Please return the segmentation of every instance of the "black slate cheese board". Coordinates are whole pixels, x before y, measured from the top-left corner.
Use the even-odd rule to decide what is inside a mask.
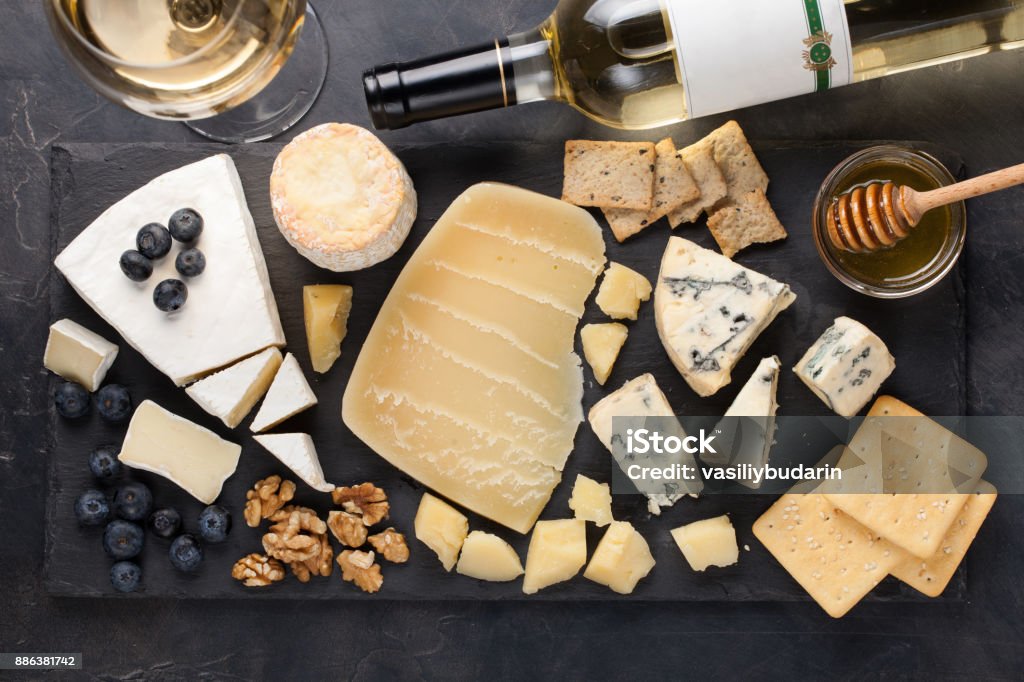
[[[159,174],[216,153],[229,153],[236,163],[257,228],[287,339],[321,402],[271,431],[311,433],[328,480],[342,486],[372,481],[389,492],[392,525],[407,535],[413,555],[406,565],[383,564],[384,586],[378,594],[365,594],[336,574],[303,585],[292,577],[267,588],[246,589],[230,577],[231,566],[240,556],[261,550],[262,529],[249,529],[241,518],[247,488],[272,472],[298,480],[255,442],[248,427],[252,414],[235,431],[224,427],[134,351],[51,269],[49,285],[51,321],[68,317],[120,345],[121,351],[106,381],[127,385],[136,404],[148,398],[244,447],[238,470],[227,482],[218,501],[231,510],[235,524],[226,543],[205,546],[205,561],[195,576],[176,573],[167,560],[168,543],[148,534],[140,560],[145,576],[142,590],[126,596],[113,591],[107,578],[111,562],[101,547],[102,529],[78,528],[72,509],[76,496],[96,484],[88,471],[86,456],[96,445],[121,442],[126,428],[107,425],[94,413],[80,422],[63,420],[51,409],[45,576],[50,594],[65,596],[431,600],[804,601],[810,598],[751,534],[752,523],[776,498],[766,495],[689,497],[652,518],[641,495],[616,495],[612,508],[617,519],[631,521],[647,540],[658,565],[630,596],[621,596],[580,576],[527,597],[520,582],[487,583],[444,571],[432,551],[414,539],[413,519],[424,488],[383,460],[353,436],[340,420],[341,396],[361,346],[390,287],[411,253],[454,198],[470,185],[483,180],[506,182],[558,197],[561,188],[562,149],[528,142],[439,144],[395,149],[416,183],[420,212],[408,241],[393,258],[365,271],[339,274],[321,270],[298,255],[279,233],[272,218],[267,187],[272,162],[282,145],[144,144],[64,144],[52,148],[51,247],[54,256],[111,204]],[[959,267],[930,291],[903,301],[876,301],[845,288],[819,262],[810,231],[811,204],[820,182],[834,165],[869,142],[752,142],[771,181],[768,196],[790,236],[784,242],[749,249],[736,256],[738,262],[789,284],[799,298],[756,341],[733,373],[733,382],[710,399],[697,397],[670,363],[656,332],[652,304],[644,303],[609,381],[601,388],[585,365],[584,410],[637,374],[651,371],[679,415],[722,415],[762,356],[778,354],[784,367],[779,389],[780,415],[829,415],[828,409],[789,370],[836,316],[847,315],[865,323],[886,342],[898,365],[882,389],[932,416],[966,413],[965,308],[963,273]],[[354,287],[354,304],[340,361],[324,376],[311,372],[303,328],[302,285],[340,282]],[[738,564],[695,574],[687,565],[668,533],[672,527],[729,512],[741,547]],[[620,245],[606,231],[607,257],[655,279],[668,236],[678,235],[715,249],[703,221],[671,232],[663,221]],[[567,503],[577,472],[605,482],[611,479],[612,458],[584,422],[576,434],[575,449],[542,519],[571,517]],[[182,512],[186,530],[193,530],[203,505],[166,479],[144,472],[129,473],[152,487],[157,506],[172,505]],[[511,543],[525,562],[529,539],[469,512],[470,529],[493,532]],[[873,601],[919,601],[925,598],[889,577],[865,599]],[[330,497],[299,482],[296,501],[324,513],[332,507]],[[939,157],[958,178],[964,175],[963,162],[950,151],[920,142],[912,145]],[[963,600],[968,592],[963,565],[940,600]],[[607,321],[590,299],[583,322]],[[604,531],[588,524],[588,550],[592,552]],[[60,380],[47,376],[51,390]]]

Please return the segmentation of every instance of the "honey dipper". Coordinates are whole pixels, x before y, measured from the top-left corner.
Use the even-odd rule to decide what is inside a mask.
[[[911,229],[917,225],[923,214],[935,208],[1024,183],[1024,164],[1019,164],[971,179],[929,191],[920,192],[906,186],[898,186],[891,182],[872,182],[852,189],[834,198],[826,214],[826,228],[831,242],[838,249],[855,252],[870,252],[891,246],[909,235]]]

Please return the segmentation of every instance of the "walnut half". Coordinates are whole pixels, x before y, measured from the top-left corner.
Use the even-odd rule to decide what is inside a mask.
[[[232,568],[231,574],[234,579],[241,581],[247,587],[253,587],[266,586],[284,579],[285,575],[284,568],[278,560],[255,553],[251,553],[237,561]]]
[[[296,488],[294,482],[286,480],[277,475],[273,475],[256,483],[251,490],[247,491],[246,497],[247,501],[244,510],[244,517],[248,526],[256,529],[262,519],[269,518],[279,510],[293,498]]]
[[[368,531],[360,516],[348,512],[335,510],[328,513],[327,526],[338,541],[344,545],[353,548],[361,547],[367,540]]]
[[[343,580],[354,583],[365,592],[372,593],[379,591],[383,582],[380,565],[374,562],[374,553],[355,550],[344,550],[337,556],[337,561],[342,571]]]
[[[388,517],[389,505],[385,491],[368,482],[356,486],[336,488],[331,494],[334,503],[341,506],[347,512],[361,515],[363,523],[367,526],[372,526]]]
[[[404,535],[389,527],[389,528],[368,538],[369,542],[379,554],[383,555],[385,559],[394,563],[404,563],[409,559],[410,553]]]

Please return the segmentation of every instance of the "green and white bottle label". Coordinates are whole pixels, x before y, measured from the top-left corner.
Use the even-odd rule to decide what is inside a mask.
[[[684,87],[688,117],[700,117],[847,84],[852,80],[851,42],[842,0],[664,0],[673,36],[680,81]]]

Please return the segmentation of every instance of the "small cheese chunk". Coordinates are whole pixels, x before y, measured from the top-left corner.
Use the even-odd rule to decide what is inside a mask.
[[[295,356],[289,352],[285,357],[272,382],[264,400],[250,427],[253,432],[262,432],[317,404],[317,399],[309,385]]]
[[[514,580],[524,573],[521,561],[512,546],[498,536],[480,531],[473,531],[465,538],[456,569],[457,573],[481,580],[503,582]]]
[[[605,483],[600,483],[582,474],[578,474],[568,503],[570,508],[574,511],[575,518],[593,522],[599,527],[605,526],[613,521],[611,506],[612,499],[609,485]]]
[[[639,581],[648,575],[656,564],[645,538],[627,522],[616,521],[611,524],[599,544],[585,572],[584,577],[609,587],[614,591],[621,594],[631,594]]]
[[[585,522],[581,519],[539,521],[535,524],[528,551],[523,587],[524,594],[533,594],[546,587],[569,580],[576,575],[586,562],[587,555]]]
[[[709,566],[725,567],[737,563],[739,554],[735,531],[727,515],[694,522],[672,530],[671,535],[688,563],[693,570],[702,572]]]
[[[276,347],[272,347],[195,383],[186,389],[186,393],[210,414],[219,418],[229,428],[236,427],[266,392],[282,362],[281,353]]]
[[[287,434],[275,434],[257,435],[253,438],[311,487],[319,492],[331,492],[337,487],[326,481],[312,438],[308,434],[300,433],[289,433]]]
[[[304,318],[308,349],[314,372],[325,373],[330,369],[341,354],[341,344],[347,333],[347,321],[351,309],[353,292],[352,287],[345,285],[311,285],[303,287]]]
[[[602,323],[600,324],[586,324],[581,331],[581,340],[585,358],[593,370],[595,378],[600,385],[604,385],[610,374],[621,349],[626,341],[628,334],[628,329],[620,323]]]
[[[862,324],[847,317],[839,317],[810,348],[794,368],[797,375],[829,408],[844,417],[851,417],[857,414],[875,394],[895,368],[895,361],[882,340]]]
[[[46,368],[66,379],[80,384],[90,392],[97,392],[118,353],[118,346],[69,319],[62,319],[52,324],[45,350],[43,363]]]
[[[180,486],[198,500],[206,504],[212,504],[220,494],[224,481],[235,472],[241,451],[241,446],[224,440],[212,432],[166,410],[149,399],[139,405],[132,417],[118,459],[128,466],[162,475]]]
[[[414,525],[416,537],[435,552],[446,571],[450,571],[455,564],[468,533],[468,519],[451,505],[428,493],[424,493],[415,518]]]
[[[641,274],[620,264],[612,262],[606,271],[595,300],[600,309],[611,318],[636,320],[640,303],[649,300],[652,292],[652,287],[649,281]]]

